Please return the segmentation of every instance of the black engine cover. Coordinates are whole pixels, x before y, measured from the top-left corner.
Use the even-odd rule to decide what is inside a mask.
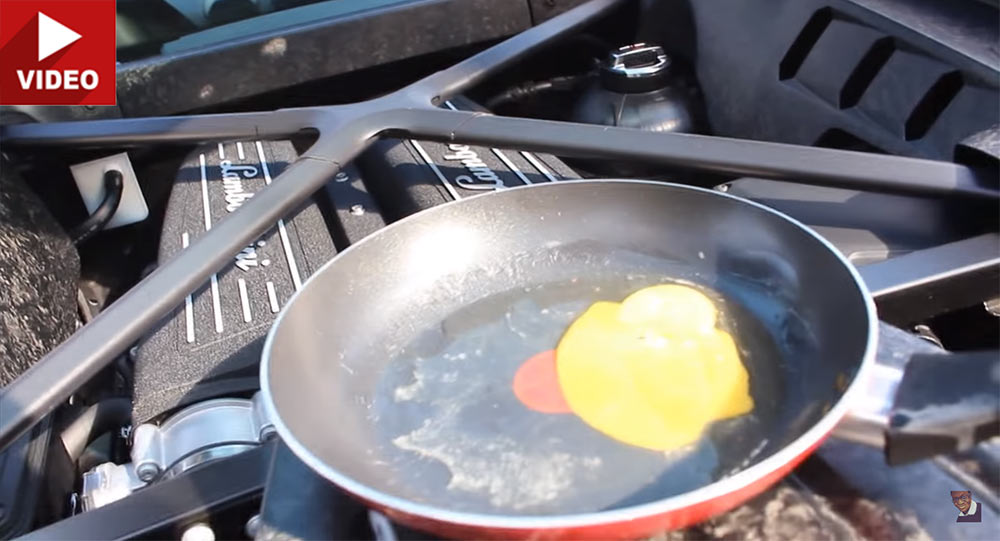
[[[258,365],[264,337],[279,310],[310,275],[337,253],[334,236],[348,240],[385,225],[355,171],[348,167],[316,196],[326,202],[311,201],[283,219],[235,257],[230,265],[198,290],[138,347],[135,357],[134,422],[141,423],[185,405],[209,398],[248,394],[258,390]],[[182,167],[168,203],[160,244],[159,259],[165,261],[193,241],[273,180],[298,156],[291,142],[244,141],[202,147],[191,154]],[[331,225],[357,205],[370,211],[349,224]],[[329,202],[335,196],[338,204]]]

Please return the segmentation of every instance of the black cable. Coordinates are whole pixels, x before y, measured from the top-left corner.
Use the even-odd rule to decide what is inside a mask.
[[[120,204],[123,190],[123,174],[117,170],[109,170],[104,175],[104,185],[106,194],[104,199],[91,216],[71,231],[70,235],[73,240],[74,244],[79,244],[90,238],[99,231],[109,222],[116,212]]]
[[[560,91],[571,90],[579,83],[593,75],[589,73],[578,75],[562,76],[540,81],[531,81],[509,88],[486,101],[485,107],[491,111],[510,102],[517,101],[549,91]]]

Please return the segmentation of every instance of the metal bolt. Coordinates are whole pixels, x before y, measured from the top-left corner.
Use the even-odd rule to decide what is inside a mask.
[[[260,529],[261,523],[261,518],[259,514],[254,514],[246,523],[244,531],[249,538],[255,539]]]
[[[215,541],[216,538],[213,530],[207,524],[201,523],[197,523],[188,527],[181,536],[181,541]]]
[[[921,338],[939,347],[943,348],[943,344],[940,339],[929,326],[921,324],[914,327],[914,332]]]
[[[159,473],[159,468],[156,464],[148,462],[139,464],[136,468],[136,475],[141,480],[148,483],[154,480]]]
[[[995,298],[984,302],[984,306],[987,312],[996,317],[1000,317],[1000,298]]]
[[[269,424],[261,427],[259,434],[259,441],[263,442],[268,440],[275,436],[278,433],[273,425]]]
[[[342,172],[338,172],[334,178],[335,182],[345,182],[349,180],[349,176],[346,173]]]
[[[730,184],[723,184],[716,186],[714,189],[721,192],[728,192],[730,188]]]
[[[365,210],[363,206],[359,204],[355,204],[357,205],[353,205],[350,209],[350,213],[353,215],[358,216],[365,214]]]

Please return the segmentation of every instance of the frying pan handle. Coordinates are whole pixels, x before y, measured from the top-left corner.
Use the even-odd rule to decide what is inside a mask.
[[[887,462],[896,465],[964,449],[1000,434],[1000,355],[995,351],[948,353],[921,338],[884,323],[880,323],[879,348],[875,365],[865,391],[844,420],[835,429],[834,435],[840,438],[884,449]]]
[[[920,338],[882,322],[880,326],[877,362],[863,397],[835,432],[837,436],[857,442],[884,448],[889,464],[900,464],[971,447],[978,442],[1000,434],[1000,354],[996,351],[949,353]],[[967,305],[982,299],[967,291],[972,297],[955,300],[955,265],[968,275],[994,276],[997,270],[997,235],[985,235],[859,268],[860,273],[879,304],[880,313],[903,293],[913,290],[908,307],[929,307],[942,299]]]
[[[887,461],[895,465],[968,448],[980,442],[1000,434],[1000,360],[996,351],[981,351],[952,354],[915,354],[909,360],[898,388],[889,418],[885,449]]]
[[[940,353],[944,351],[929,342],[888,324],[880,321],[876,362],[868,380],[864,383],[865,389],[855,401],[847,415],[837,426],[833,434],[838,438],[879,448],[885,447],[887,432],[896,394],[902,380],[906,363],[914,353]]]

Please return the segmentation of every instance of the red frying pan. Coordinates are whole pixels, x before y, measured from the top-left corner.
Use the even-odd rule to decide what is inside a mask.
[[[830,244],[800,223],[763,206],[710,190],[640,181],[583,181],[537,185],[488,194],[438,207],[392,225],[348,249],[315,274],[282,312],[267,338],[261,376],[265,401],[283,440],[312,469],[394,520],[445,536],[478,538],[633,537],[686,526],[736,506],[780,479],[816,448],[860,399],[875,362],[877,319],[873,302],[858,273]],[[668,283],[689,283],[715,298],[749,375],[751,412],[712,423],[695,443],[668,452],[631,445],[595,429],[563,401],[551,353],[570,324],[595,301],[619,301],[642,287]],[[676,415],[692,415],[681,405]]]

